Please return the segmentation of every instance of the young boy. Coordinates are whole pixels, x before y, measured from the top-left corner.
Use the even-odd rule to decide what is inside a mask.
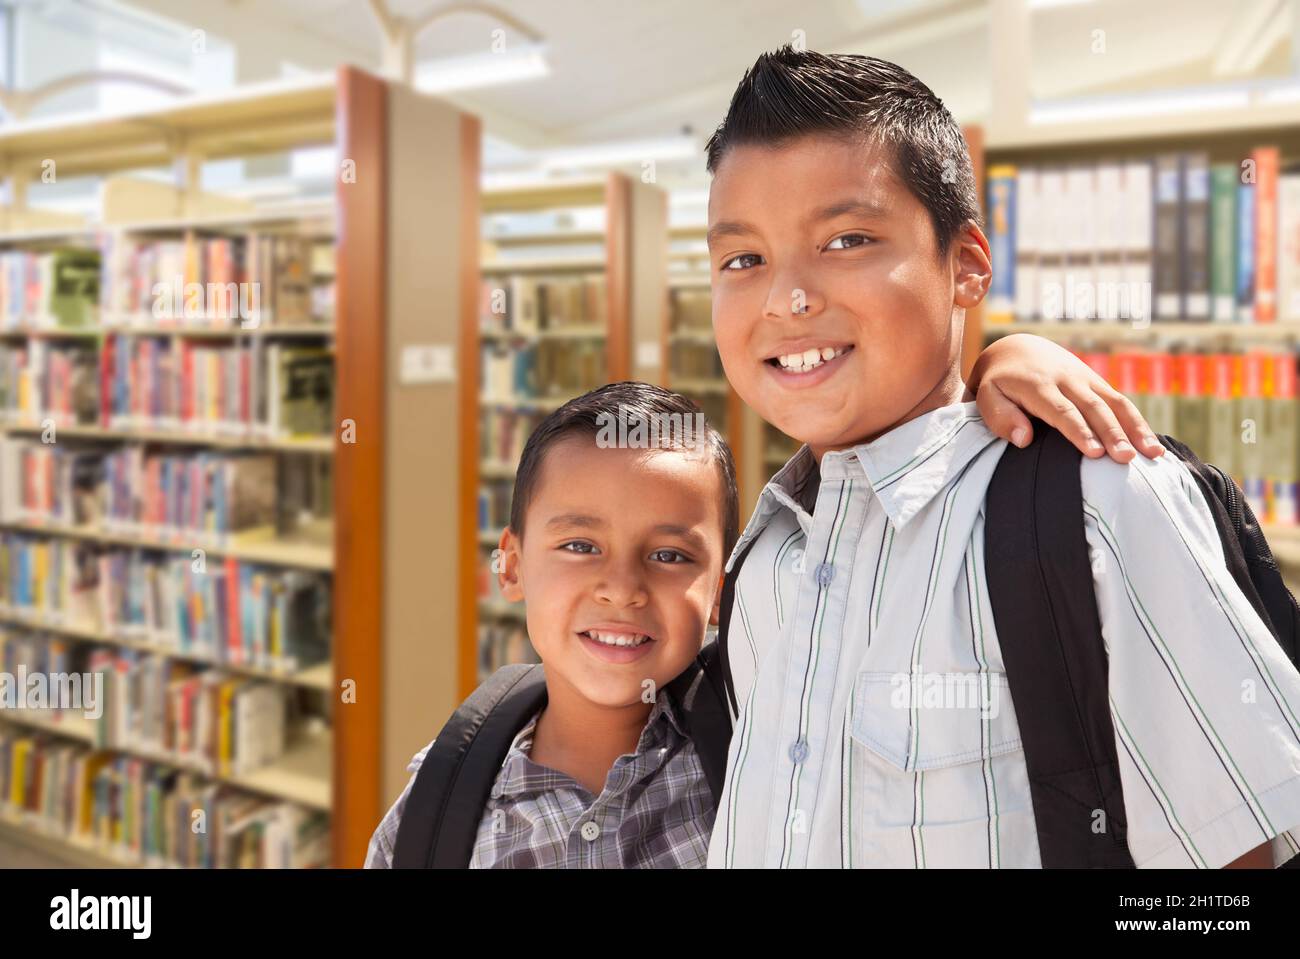
[[[507,601],[526,600],[527,635],[545,668],[547,705],[518,732],[497,778],[478,830],[470,868],[581,867],[703,867],[715,803],[668,686],[696,658],[708,624],[716,624],[722,565],[740,524],[734,463],[727,445],[710,425],[694,431],[696,407],[686,398],[644,383],[610,384],[567,403],[540,424],[525,444],[516,476],[510,522],[500,541],[498,582]],[[366,866],[387,868],[413,778],[372,837]],[[660,445],[607,445],[621,421],[628,427],[683,423],[682,430],[656,428]],[[417,773],[428,746],[409,767]]]
[[[744,402],[804,446],[771,480],[727,564],[729,576],[744,551],[730,617],[730,670],[740,704],[708,859],[713,867],[1038,867],[1041,863],[1024,755],[988,597],[983,552],[985,493],[1004,446],[963,399],[958,367],[965,311],[981,303],[991,280],[989,247],[981,231],[972,168],[961,131],[935,94],[903,68],[870,57],[793,51],[789,46],[760,57],[742,80],[708,150],[714,326],[725,374]],[[1163,456],[1120,463],[1104,458],[1082,460],[1083,523],[1109,662],[1108,694],[1117,743],[1129,851],[1136,866],[1277,865],[1300,849],[1300,677],[1226,569],[1216,529],[1181,460]],[[905,693],[932,677],[954,676],[1001,695],[992,709],[930,708]]]
[[[525,445],[516,478],[511,520],[500,541],[499,583],[507,600],[525,600],[528,633],[544,665],[548,702],[515,736],[480,820],[471,867],[704,867],[716,803],[669,685],[699,652],[707,624],[717,624],[723,562],[736,540],[740,516],[734,466],[729,449],[712,427],[670,443],[674,433],[660,429],[661,447],[611,446],[602,441],[602,424],[690,421],[697,408],[686,398],[644,383],[615,383],[572,400],[542,422]],[[1026,408],[1051,416],[1052,390],[1082,374],[1087,392],[1104,384],[1061,348],[1032,338],[988,352],[980,403],[1009,430],[1016,428],[1003,389],[1021,395]],[[391,867],[396,838],[415,774],[374,833],[365,865]],[[1026,363],[1037,369],[1041,384],[1019,381]],[[429,746],[407,768],[418,775]],[[1079,414],[1070,404],[1055,419]]]

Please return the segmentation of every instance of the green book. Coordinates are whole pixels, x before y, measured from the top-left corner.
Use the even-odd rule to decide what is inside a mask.
[[[53,316],[58,327],[83,327],[97,323],[101,268],[99,250],[69,248],[56,251],[53,255],[49,296],[49,313]]]
[[[1211,168],[1210,269],[1211,319],[1215,322],[1234,322],[1236,283],[1235,269],[1236,252],[1238,176],[1237,167],[1232,164],[1216,164]]]

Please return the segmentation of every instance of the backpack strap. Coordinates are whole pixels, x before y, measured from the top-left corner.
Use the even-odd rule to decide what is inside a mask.
[[[719,624],[716,643],[718,647],[717,658],[710,663],[710,672],[717,686],[724,690],[733,717],[739,718],[739,708],[731,672],[728,654],[728,636],[736,585],[743,563],[759,538],[755,536],[738,555],[730,571],[725,576],[720,603]]]
[[[1034,440],[1023,450],[1008,444],[988,488],[985,509],[985,573],[999,642],[1023,743],[1043,867],[1133,867],[1128,848],[1115,736],[1108,703],[1108,659],[1103,642],[1084,527],[1080,472],[1081,453],[1056,430],[1034,419]],[[1098,810],[1105,813],[1105,831],[1093,832]]]
[[[537,664],[504,666],[491,676],[455,711],[427,752],[418,771],[401,818],[393,858],[393,868],[467,868],[472,857],[478,829],[496,777],[514,739],[527,720],[546,704],[546,689],[543,668]]]
[[[716,807],[722,792],[732,726],[723,689],[718,684],[717,665],[721,651],[717,641],[706,645],[688,668],[667,686],[685,713],[685,723],[710,789]]]
[[[1201,461],[1191,449],[1174,437],[1162,434],[1158,437],[1164,446],[1178,456],[1188,467],[1211,513],[1218,531],[1227,567],[1240,589],[1278,641],[1292,663],[1297,663],[1298,645],[1300,638],[1300,608],[1286,585],[1257,520],[1244,495],[1235,482],[1218,467]]]

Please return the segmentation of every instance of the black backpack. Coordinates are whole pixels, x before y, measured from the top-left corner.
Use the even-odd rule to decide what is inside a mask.
[[[1108,708],[1107,665],[1084,530],[1079,450],[1054,429],[1034,419],[1034,439],[1024,450],[1008,444],[989,484],[985,506],[985,565],[988,589],[1011,694],[1020,726],[1043,867],[1134,867],[1129,851],[1115,737]],[[1293,663],[1297,662],[1300,613],[1242,492],[1220,468],[1201,462],[1187,446],[1164,434],[1160,442],[1187,464],[1214,518],[1231,575]],[[736,579],[753,541],[739,555],[725,581],[721,606],[715,681],[724,688],[734,716],[740,714],[727,660],[727,635]],[[1100,834],[1092,831],[1093,810],[1105,810],[1108,829]],[[1300,856],[1286,864],[1300,869]]]
[[[988,488],[985,518],[985,564],[990,598],[1012,697],[1020,722],[1043,867],[1134,867],[1128,848],[1115,736],[1107,700],[1107,662],[1094,595],[1091,568],[1081,516],[1080,452],[1058,432],[1035,420],[1033,441],[1023,450],[1008,444]],[[1185,444],[1163,434],[1161,444],[1185,462],[1216,523],[1228,571],[1293,664],[1297,662],[1300,610],[1285,583],[1255,517],[1239,487],[1220,468],[1202,462]],[[1094,834],[1090,812],[1104,809],[1109,829]]]
[[[513,665],[500,668],[457,709],[427,751],[403,810],[392,859],[393,868],[467,868],[471,860],[478,829],[493,785],[516,734],[546,702],[545,678],[542,665]],[[713,664],[719,651],[716,643],[708,643],[689,667],[666,687],[680,708],[683,724],[694,745],[716,806],[722,787],[732,726]]]

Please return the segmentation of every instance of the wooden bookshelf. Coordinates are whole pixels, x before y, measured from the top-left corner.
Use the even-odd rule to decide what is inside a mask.
[[[511,485],[518,463],[482,456],[480,445],[481,416],[495,410],[546,415],[583,390],[570,388],[554,392],[541,383],[538,395],[501,395],[480,382],[480,358],[485,348],[506,350],[600,342],[604,358],[597,381],[584,388],[631,378],[663,382],[663,343],[667,257],[667,196],[662,190],[615,172],[606,176],[571,178],[527,186],[490,188],[483,192],[481,235],[483,283],[508,293],[513,278],[549,278],[598,277],[604,284],[604,324],[573,323],[525,332],[481,326],[477,312],[463,334],[462,383],[476,408],[463,407],[461,473],[465,493],[459,555],[461,571],[459,696],[466,696],[479,684],[480,624],[522,625],[522,607],[503,601],[490,581],[491,598],[479,599],[478,584],[484,553],[498,544],[501,528],[478,529],[478,492],[485,482],[503,488]],[[599,220],[599,230],[588,225]]]
[[[0,330],[0,344],[55,340],[102,342],[106,335],[207,343],[317,344],[334,358],[334,433],[274,438],[247,434],[55,424],[57,438],[111,447],[137,443],[159,448],[268,451],[282,457],[328,458],[332,466],[332,523],[286,537],[258,534],[216,540],[24,519],[0,524],[0,529],[52,539],[180,553],[200,548],[213,557],[331,575],[332,611],[331,660],[291,671],[225,661],[150,638],[18,609],[0,609],[0,624],[102,646],[138,650],[312,693],[326,709],[318,719],[290,730],[291,740],[278,760],[236,776],[205,775],[213,781],[329,813],[332,864],[357,867],[412,751],[395,732],[406,728],[424,745],[455,703],[456,631],[430,637],[427,603],[455,608],[455,570],[443,570],[442,585],[393,588],[391,569],[415,566],[399,531],[406,528],[430,542],[447,541],[458,526],[454,474],[439,497],[416,496],[393,477],[412,467],[427,471],[442,449],[457,443],[455,384],[397,384],[402,349],[434,340],[456,349],[457,313],[437,331],[426,326],[427,302],[454,303],[477,278],[477,241],[461,232],[430,242],[430,226],[461,206],[478,217],[478,121],[444,103],[346,67],[332,75],[255,85],[224,96],[195,98],[117,118],[87,114],[11,124],[0,130],[0,152],[12,202],[0,210],[0,250],[49,249],[65,244],[96,245],[108,234],[166,238],[191,247],[203,238],[288,231],[312,243],[310,284],[335,283],[332,309],[309,324],[260,324],[248,329],[157,322],[151,315],[104,314],[89,328],[60,328],[44,315]],[[209,160],[332,145],[342,166],[332,196],[263,206],[198,190],[200,167]],[[76,222],[27,208],[28,185],[39,182],[43,158],[57,159],[59,176],[101,176],[101,214],[92,222]],[[47,834],[25,816],[0,816],[0,829],[36,828],[45,844],[64,844],[73,862],[122,865],[111,851]],[[94,729],[4,710],[0,720],[93,745]],[[174,185],[137,179],[129,171],[162,164],[177,171]],[[8,436],[38,435],[48,423],[8,419],[0,428]],[[176,756],[121,751],[166,765],[185,766]],[[431,695],[426,669],[445,678],[442,695]],[[446,182],[438,172],[461,173]]]

